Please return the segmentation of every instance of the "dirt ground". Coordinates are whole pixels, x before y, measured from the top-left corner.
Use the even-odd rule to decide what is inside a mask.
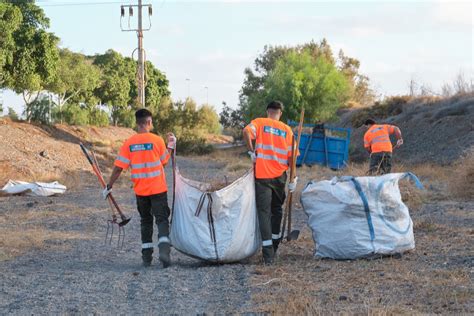
[[[313,258],[314,245],[305,222],[306,218],[298,202],[294,216],[295,227],[302,230],[299,240],[281,246],[276,264],[271,267],[262,267],[260,254],[237,264],[218,265],[202,262],[172,251],[173,265],[163,270],[156,261],[152,267],[147,269],[141,267],[139,227],[139,219],[129,181],[124,178],[114,189],[116,197],[126,213],[133,216],[131,223],[126,227],[126,242],[122,251],[104,244],[104,240],[108,210],[92,174],[85,171],[79,171],[68,179],[71,187],[64,196],[46,198],[22,197],[0,197],[0,269],[2,276],[0,287],[0,314],[223,314],[232,313],[323,314],[338,312],[373,314],[412,313],[474,314],[474,292],[472,284],[474,269],[474,201],[451,198],[443,193],[442,183],[422,178],[430,193],[417,199],[411,198],[416,244],[416,249],[398,258],[347,261],[317,260]],[[184,175],[197,180],[220,181],[226,173],[236,177],[248,167],[248,163],[236,153],[231,164],[218,154],[199,158],[178,158],[180,168]],[[302,167],[299,171],[301,178],[299,191],[310,178],[325,178],[334,175],[317,168]],[[167,166],[169,182],[171,173]]]

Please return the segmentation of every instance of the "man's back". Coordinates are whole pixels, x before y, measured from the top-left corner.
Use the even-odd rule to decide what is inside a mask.
[[[366,148],[370,147],[371,153],[384,152],[392,152],[392,145],[390,139],[390,134],[394,134],[395,127],[391,125],[386,124],[380,125],[382,124],[373,124],[367,131],[364,136],[364,145]]]
[[[166,192],[167,188],[165,175],[163,167],[169,159],[169,155],[164,142],[160,136],[150,133],[139,133],[132,136],[124,143],[116,160],[115,165],[124,169],[131,168],[131,177],[134,184],[134,190],[137,195],[146,196]]]
[[[264,179],[265,178],[274,178],[279,176],[288,169],[288,159],[291,154],[291,147],[293,135],[291,128],[289,126],[278,120],[267,118],[257,118],[250,123],[249,127],[252,131],[255,141],[256,139],[255,150],[257,155],[256,164],[256,178]]]

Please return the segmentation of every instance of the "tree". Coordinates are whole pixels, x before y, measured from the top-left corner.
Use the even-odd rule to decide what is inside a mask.
[[[375,95],[372,89],[370,89],[368,77],[359,73],[360,61],[354,58],[346,56],[342,50],[339,50],[339,56],[338,61],[340,70],[350,82],[350,87],[351,101],[357,102],[357,103],[365,105],[372,104],[375,98]]]
[[[223,128],[223,134],[229,135],[233,137],[235,141],[242,139],[242,130],[245,126],[245,122],[243,117],[243,113],[241,109],[234,110],[227,105],[226,102],[222,102],[223,108],[219,115],[220,118],[219,121]]]
[[[207,104],[205,104],[200,107],[197,114],[198,114],[198,125],[203,128],[206,132],[216,134],[220,132],[219,116],[218,115],[213,107]]]
[[[58,66],[57,74],[52,82],[47,86],[48,90],[55,94],[54,102],[59,108],[59,112],[61,114],[62,106],[72,98],[82,93],[85,95],[92,91],[99,86],[100,70],[95,66],[81,54],[72,52],[66,49],[61,49],[59,56],[60,56]]]
[[[37,99],[44,87],[54,79],[58,57],[58,50],[57,48],[58,38],[45,30],[49,27],[49,20],[45,15],[42,9],[34,4],[33,0],[25,0],[23,1],[13,1],[10,3],[6,3],[6,7],[13,7],[19,10],[13,9],[16,12],[20,11],[21,15],[21,21],[15,30],[11,35],[14,43],[10,42],[9,46],[13,45],[13,49],[9,52],[2,68],[3,78],[2,87],[12,88],[16,93],[22,93],[26,106],[26,114],[30,112],[30,104]],[[2,3],[2,8],[5,8],[5,3]],[[17,22],[18,17],[13,13]]]
[[[110,110],[113,124],[118,125],[120,119],[124,117],[125,112],[130,111],[129,98],[132,78],[135,78],[133,70],[130,64],[118,53],[112,50],[108,50],[104,55],[96,55],[94,59],[94,64],[100,68],[102,74],[100,79],[100,83],[99,87],[95,89],[95,96],[99,99],[101,104],[105,104]]]
[[[373,99],[373,92],[370,90],[367,77],[360,74],[359,71],[360,62],[356,59],[348,57],[341,51],[339,55],[339,61],[334,58],[331,48],[326,40],[324,39],[318,43],[312,41],[309,43],[293,47],[281,46],[265,46],[263,53],[255,59],[254,69],[246,68],[244,72],[245,76],[244,82],[241,90],[239,94],[239,109],[242,113],[243,119],[247,121],[256,116],[260,116],[264,114],[264,108],[270,96],[274,97],[283,101],[283,99],[294,100],[301,97],[294,95],[291,99],[286,95],[281,96],[275,93],[276,89],[270,94],[268,83],[271,74],[275,75],[275,69],[280,61],[291,54],[297,54],[295,56],[309,55],[310,59],[319,67],[319,73],[327,75],[337,81],[340,87],[346,86],[340,81],[341,77],[336,75],[336,73],[341,74],[348,84],[348,90],[344,89],[344,95],[340,98],[329,97],[324,99],[330,100],[332,98],[337,102],[337,106],[341,106],[340,101],[354,100],[366,103]],[[297,75],[292,68],[287,69],[280,69],[279,73],[282,74],[287,71],[293,73],[295,82],[293,88],[295,88],[294,93],[298,91],[296,83],[300,84],[305,81]],[[287,112],[284,119],[288,118],[296,120],[298,117],[297,110],[287,116]],[[333,114],[319,112],[319,114],[330,118]],[[275,84],[278,80],[274,77],[271,81]],[[324,88],[328,89],[330,87],[325,84]],[[297,58],[293,61],[298,64]],[[307,92],[304,97],[309,97]],[[307,56],[304,59],[308,61]],[[323,95],[318,98],[322,99]],[[306,73],[305,69],[302,73]],[[304,67],[298,70],[303,70]]]
[[[50,102],[49,98],[43,95],[31,103],[30,110],[29,112],[25,113],[26,115],[27,120],[30,121],[36,122],[42,124],[48,124],[50,121]]]
[[[3,88],[7,79],[4,67],[7,63],[11,64],[13,60],[13,55],[15,48],[15,41],[13,37],[14,32],[17,31],[21,24],[22,20],[22,16],[21,12],[19,8],[8,3],[0,2],[0,71],[0,88]]]
[[[146,75],[145,98],[145,106],[152,109],[156,112],[160,111],[159,105],[162,99],[170,96],[169,86],[169,82],[164,74],[154,66],[151,62],[147,61],[146,64]],[[134,82],[135,87],[137,82]]]
[[[302,107],[305,107],[305,117],[313,121],[325,121],[333,118],[338,108],[342,106],[348,99],[350,90],[349,83],[342,73],[329,61],[324,57],[313,57],[308,50],[300,53],[294,52],[289,53],[278,61],[274,69],[269,75],[264,84],[265,90],[265,102],[254,106],[256,110],[263,112],[267,103],[272,100],[281,100],[285,105],[285,110],[283,114],[283,120],[297,118]]]
[[[11,107],[8,107],[8,117],[13,121],[18,121],[19,119],[18,115],[15,110]]]

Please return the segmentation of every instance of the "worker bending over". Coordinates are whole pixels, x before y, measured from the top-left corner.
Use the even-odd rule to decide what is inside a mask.
[[[287,177],[286,171],[291,163],[293,133],[289,126],[279,121],[281,117],[283,109],[283,104],[278,101],[273,101],[268,104],[266,110],[267,118],[257,118],[244,128],[243,135],[251,158],[255,166],[255,186],[257,211],[262,241],[262,251],[265,264],[272,264],[277,249],[281,239],[280,230],[282,215],[282,206],[286,197],[285,188]],[[296,186],[297,177],[293,182],[288,185],[289,189],[292,193]],[[255,147],[254,147],[251,140],[255,140]]]
[[[364,146],[370,155],[370,159],[369,174],[385,174],[391,172],[392,162],[392,144],[390,138],[390,134],[395,134],[397,141],[395,148],[400,147],[403,143],[402,135],[400,130],[397,126],[385,124],[381,125],[376,123],[373,119],[366,119],[364,126],[368,129],[364,136]]]
[[[158,227],[158,238],[159,258],[165,268],[170,265],[170,254],[169,221],[170,211],[167,199],[167,187],[164,167],[171,158],[163,139],[159,136],[150,132],[153,128],[152,113],[146,109],[138,109],[135,114],[138,133],[130,137],[122,146],[115,162],[110,180],[103,192],[104,199],[110,193],[114,184],[124,169],[131,168],[131,178],[136,196],[137,206],[141,219],[142,259],[145,267],[151,266],[154,245],[153,240],[153,219]],[[168,148],[173,149],[176,143],[176,138],[172,133],[168,133]]]

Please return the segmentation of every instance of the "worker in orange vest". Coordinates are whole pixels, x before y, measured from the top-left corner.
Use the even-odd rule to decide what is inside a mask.
[[[255,166],[255,182],[256,202],[258,218],[262,240],[262,253],[265,264],[272,264],[281,239],[280,229],[282,217],[282,206],[286,197],[285,188],[287,177],[286,171],[291,163],[292,159],[292,148],[293,132],[289,126],[280,121],[283,109],[283,104],[278,101],[273,101],[268,104],[266,110],[267,118],[257,118],[244,128],[243,133],[244,139],[248,148],[248,152]],[[297,178],[287,186],[290,192],[295,191]],[[253,139],[255,142],[255,148],[252,144]]]
[[[381,125],[376,123],[373,119],[367,119],[364,124],[367,129],[367,131],[364,136],[364,146],[370,155],[370,159],[369,174],[385,174],[391,172],[392,162],[392,149],[393,147],[390,138],[390,134],[395,134],[397,140],[395,148],[400,147],[403,143],[402,135],[400,130],[397,126],[386,124]]]
[[[141,219],[142,260],[145,267],[151,266],[154,245],[153,240],[153,219],[158,227],[158,238],[159,258],[165,268],[170,265],[170,253],[169,222],[170,210],[167,199],[167,186],[164,168],[170,157],[170,151],[175,147],[176,139],[172,133],[168,133],[168,146],[165,146],[164,140],[159,136],[150,132],[153,128],[152,113],[146,109],[138,109],[135,114],[138,133],[130,137],[122,146],[114,164],[114,168],[109,181],[103,192],[104,200],[110,192],[115,182],[119,177],[122,171],[130,167],[131,171],[131,178],[136,196],[137,206]]]

